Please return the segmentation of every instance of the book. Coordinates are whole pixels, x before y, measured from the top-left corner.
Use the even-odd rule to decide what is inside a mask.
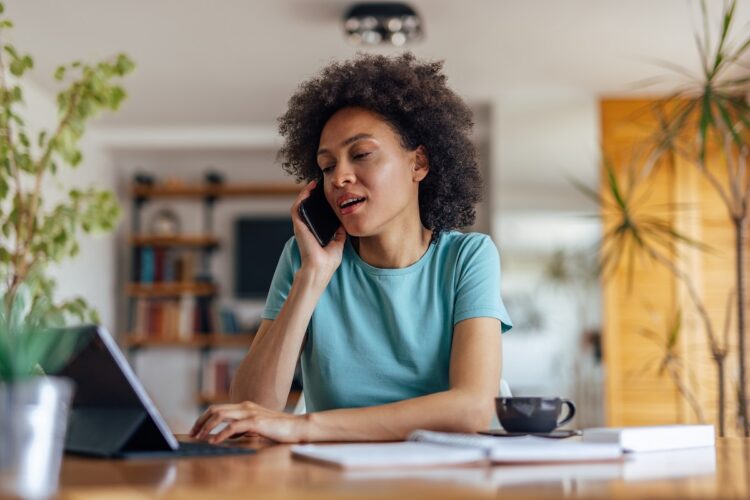
[[[154,282],[154,250],[150,247],[145,247],[141,249],[139,262],[140,266],[140,273],[139,282],[143,284],[149,284]]]
[[[237,370],[244,359],[246,353],[239,351],[222,351],[214,351],[209,354],[202,369],[201,393],[205,394],[219,396],[225,396],[229,394],[231,383]]]
[[[220,332],[227,334],[236,334],[240,333],[239,327],[235,313],[233,311],[224,308],[220,310],[219,316]]]
[[[177,327],[179,339],[188,340],[192,338],[194,330],[194,310],[196,306],[195,296],[191,294],[183,294],[179,300],[178,325]]]
[[[369,468],[453,465],[484,461],[495,463],[537,463],[607,461],[622,459],[622,449],[616,444],[594,444],[571,440],[559,440],[532,436],[496,437],[419,430],[412,433],[405,442],[348,444],[307,444],[292,447],[292,454],[297,457],[316,461],[342,468]]]
[[[715,445],[715,431],[713,425],[664,425],[660,426],[625,427],[619,428],[592,428],[583,430],[582,441],[588,443],[604,443],[617,444],[626,452],[638,452],[661,451],[713,446]]]
[[[587,497],[602,496],[602,481],[621,480],[625,482],[672,479],[688,477],[712,476],[716,474],[716,449],[704,447],[700,448],[629,455],[625,460],[613,461],[547,464],[541,468],[536,464],[509,464],[499,467],[448,467],[377,469],[349,468],[343,476],[348,480],[382,481],[387,480],[427,480],[437,482],[460,484],[496,494],[500,488],[523,486],[547,486],[576,484],[576,496]]]

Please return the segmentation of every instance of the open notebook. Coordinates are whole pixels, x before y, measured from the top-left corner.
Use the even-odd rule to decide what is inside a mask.
[[[351,444],[310,444],[291,447],[294,456],[317,461],[343,468],[369,468],[450,465],[463,464],[488,460],[495,463],[532,463],[593,461],[622,459],[622,449],[616,444],[592,444],[569,440],[555,440],[531,436],[497,438],[484,436],[426,431],[414,431],[406,442]]]

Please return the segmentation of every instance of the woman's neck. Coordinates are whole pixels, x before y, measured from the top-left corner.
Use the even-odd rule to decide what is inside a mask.
[[[420,225],[420,231],[393,231],[373,236],[352,238],[352,245],[362,260],[374,267],[385,269],[395,269],[407,267],[417,262],[426,252],[431,241],[432,231]]]

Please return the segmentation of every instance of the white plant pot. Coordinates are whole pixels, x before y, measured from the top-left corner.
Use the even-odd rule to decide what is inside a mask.
[[[0,383],[0,497],[9,496],[28,498],[40,498],[52,496],[57,491],[69,411],[73,393],[73,383],[67,379],[41,376],[13,383]]]

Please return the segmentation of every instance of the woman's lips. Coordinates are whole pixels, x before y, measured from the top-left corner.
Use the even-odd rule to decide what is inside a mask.
[[[340,210],[341,215],[347,215],[352,213],[359,209],[366,201],[362,201],[351,205],[347,206],[341,209]]]

